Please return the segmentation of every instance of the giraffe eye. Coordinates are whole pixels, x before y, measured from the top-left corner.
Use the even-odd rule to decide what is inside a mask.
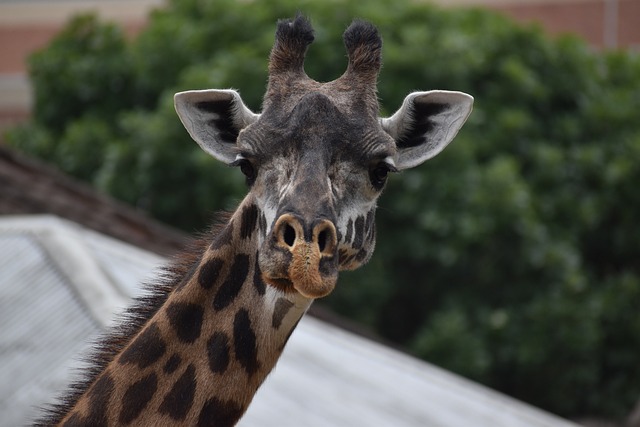
[[[255,180],[256,176],[256,172],[254,167],[252,163],[246,158],[239,157],[230,165],[239,167],[241,171],[245,176],[248,185],[252,185]]]
[[[389,172],[396,172],[397,170],[394,166],[388,163],[384,162],[380,162],[375,165],[369,172],[370,181],[375,188],[379,190],[383,187],[386,182]]]

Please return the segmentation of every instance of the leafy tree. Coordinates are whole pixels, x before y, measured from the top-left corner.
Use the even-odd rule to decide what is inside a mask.
[[[132,106],[131,92],[133,71],[130,65],[129,52],[121,29],[113,24],[100,24],[95,16],[87,15],[74,19],[52,42],[49,48],[33,56],[30,61],[31,79],[34,86],[35,100],[34,116],[36,121],[56,132],[62,132],[70,122],[82,116],[92,114],[106,120],[119,110]]]
[[[210,211],[231,206],[244,190],[241,175],[212,160],[189,139],[173,112],[172,96],[176,91],[212,87],[238,87],[251,108],[258,109],[266,80],[266,60],[271,46],[275,19],[303,10],[315,22],[317,42],[311,46],[306,70],[315,80],[335,79],[347,64],[339,35],[354,16],[374,21],[384,35],[384,63],[378,91],[386,114],[397,108],[408,91],[438,88],[467,91],[476,97],[475,111],[454,144],[423,167],[393,177],[380,204],[378,223],[380,244],[370,264],[357,272],[344,274],[339,286],[326,303],[421,357],[561,415],[624,417],[640,394],[640,367],[636,360],[640,350],[640,263],[636,261],[640,211],[640,168],[636,165],[640,154],[640,57],[627,52],[594,52],[576,38],[548,39],[538,28],[522,28],[497,15],[481,10],[441,10],[420,2],[275,0],[258,2],[175,0],[151,15],[149,25],[135,40],[127,41],[117,27],[86,16],[77,18],[46,48],[32,57],[31,72],[37,94],[34,121],[7,135],[12,144],[57,163],[61,168],[171,223],[192,230],[203,227]]]

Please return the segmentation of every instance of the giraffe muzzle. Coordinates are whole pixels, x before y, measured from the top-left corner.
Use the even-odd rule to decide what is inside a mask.
[[[305,228],[302,220],[291,214],[284,214],[276,221],[273,231],[277,248],[290,254],[290,262],[286,269],[288,275],[287,279],[293,288],[305,297],[314,299],[326,296],[334,289],[337,279],[337,233],[334,224],[326,219],[318,219],[309,227]],[[268,275],[265,279],[269,281]]]

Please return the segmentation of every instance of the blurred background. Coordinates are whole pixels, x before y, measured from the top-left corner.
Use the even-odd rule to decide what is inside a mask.
[[[436,89],[461,90],[476,97],[474,112],[452,146],[421,167],[392,177],[378,207],[378,246],[371,262],[359,271],[344,274],[334,293],[319,303],[326,318],[340,317],[355,328],[427,361],[553,413],[590,425],[640,426],[640,225],[640,0],[537,0],[347,1],[116,0],[4,1],[0,5],[0,214],[53,213],[165,256],[180,248],[185,235],[203,229],[218,209],[233,209],[246,190],[240,172],[215,162],[191,141],[173,111],[172,96],[179,90],[236,87],[250,107],[259,111],[276,20],[301,11],[310,17],[317,33],[306,62],[306,72],[317,81],[336,79],[347,65],[340,35],[355,16],[376,23],[384,39],[383,65],[378,88],[384,116],[394,112],[409,91]]]

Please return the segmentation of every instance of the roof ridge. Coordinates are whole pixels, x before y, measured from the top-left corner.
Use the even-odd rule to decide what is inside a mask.
[[[9,147],[5,144],[0,144],[0,200],[0,214],[37,214],[50,213],[71,220],[91,229],[162,255],[172,254],[183,248],[188,239],[187,234],[152,218],[147,214],[111,197],[84,183],[65,174],[53,166],[25,155]]]

